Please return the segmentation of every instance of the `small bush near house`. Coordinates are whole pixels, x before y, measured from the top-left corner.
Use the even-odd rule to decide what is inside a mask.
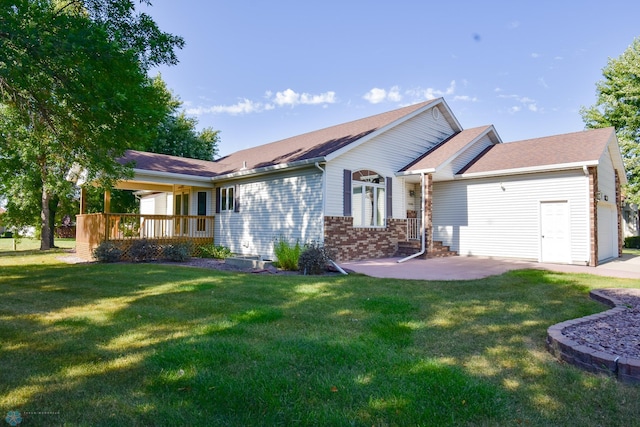
[[[93,257],[100,262],[107,263],[117,262],[121,260],[123,253],[121,249],[112,242],[104,241],[97,247],[93,251]]]
[[[327,266],[332,256],[333,251],[328,248],[315,243],[311,243],[305,247],[305,249],[299,257],[298,265],[298,269],[302,274],[309,275],[317,275],[322,274],[327,270]]]
[[[277,266],[282,269],[292,271],[298,270],[298,262],[303,248],[300,246],[299,241],[296,241],[295,245],[291,245],[290,242],[281,236],[279,239],[274,242],[274,250],[277,260]]]
[[[631,237],[626,237],[624,241],[625,243],[625,247],[627,248],[631,248],[640,249],[640,236],[629,236]]]
[[[10,231],[6,231],[0,235],[0,237],[5,238],[11,238],[13,237],[13,233]]]
[[[182,242],[180,243],[167,245],[163,247],[162,253],[164,258],[170,261],[179,262],[184,262],[190,258],[193,250],[193,244],[190,242]]]
[[[156,259],[158,256],[160,251],[158,245],[146,239],[141,239],[139,240],[134,240],[129,250],[129,255],[134,262],[144,262]]]
[[[233,254],[230,249],[224,246],[220,245],[208,244],[210,245],[204,245],[200,247],[200,251],[201,257],[206,258],[224,259],[229,257]]]

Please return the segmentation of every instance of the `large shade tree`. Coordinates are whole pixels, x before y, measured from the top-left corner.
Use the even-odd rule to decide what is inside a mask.
[[[114,161],[129,148],[142,148],[154,137],[158,126],[167,115],[168,101],[166,93],[158,89],[147,76],[148,68],[161,64],[173,64],[177,62],[174,49],[182,47],[183,39],[161,31],[148,15],[137,13],[133,0],[0,0],[0,137],[0,188],[10,200],[20,195],[16,182],[19,173],[29,169],[29,185],[22,186],[24,191],[33,188],[40,191],[41,249],[49,249],[52,243],[51,214],[52,199],[59,197],[60,187],[67,172],[74,163],[87,170],[91,176],[106,185],[127,174],[129,170]]]
[[[618,58],[610,59],[603,69],[603,79],[596,83],[597,101],[593,106],[581,109],[583,120],[588,128],[615,127],[624,160],[629,182],[627,189],[627,198],[636,203],[640,203],[640,38],[636,38],[628,48]]]

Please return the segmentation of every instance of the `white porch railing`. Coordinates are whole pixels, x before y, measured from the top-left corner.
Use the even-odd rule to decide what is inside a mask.
[[[419,218],[407,218],[407,240],[421,240],[421,222]]]

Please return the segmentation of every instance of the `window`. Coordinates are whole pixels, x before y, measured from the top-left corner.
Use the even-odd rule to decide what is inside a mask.
[[[386,198],[385,189],[386,191],[385,178],[373,171],[369,170],[362,170],[352,173],[351,205],[354,227],[385,227]]]
[[[234,205],[235,201],[234,194],[234,189],[233,185],[228,187],[222,187],[220,190],[220,209],[223,213],[225,211],[230,211],[230,212],[234,211]]]

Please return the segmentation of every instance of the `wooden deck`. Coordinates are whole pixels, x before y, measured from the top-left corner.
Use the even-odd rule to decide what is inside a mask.
[[[214,235],[214,216],[160,215],[122,214],[116,213],[78,214],[76,222],[76,256],[88,260],[93,260],[92,252],[103,241],[119,242],[125,248],[130,245],[132,241],[142,239],[150,240],[157,244],[163,245],[188,241],[194,244],[195,255],[199,254],[198,249],[201,245],[213,243]]]

